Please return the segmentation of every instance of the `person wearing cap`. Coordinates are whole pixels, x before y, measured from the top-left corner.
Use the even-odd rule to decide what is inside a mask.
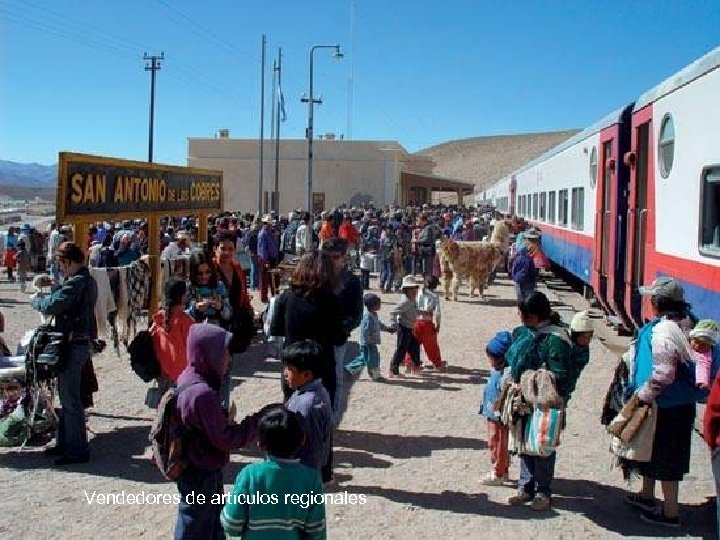
[[[309,213],[305,213],[297,228],[295,235],[295,251],[296,255],[301,256],[313,249],[313,238],[314,236],[312,228],[310,225],[310,217]]]
[[[412,373],[418,374],[421,370],[419,344],[413,333],[413,327],[418,314],[416,302],[419,286],[411,276],[404,276],[401,285],[401,292],[403,296],[394,307],[390,314],[391,319],[397,326],[397,340],[396,349],[391,362],[389,378],[400,378],[399,365],[409,353],[413,365]]]
[[[322,223],[319,230],[318,235],[320,247],[322,247],[323,242],[324,242],[335,236],[335,230],[333,226],[333,214],[326,214],[322,219]]]
[[[575,389],[580,375],[589,362],[589,346],[594,335],[594,328],[588,310],[577,312],[573,317],[570,324],[570,338],[572,343],[571,360],[569,365],[570,371],[568,375],[568,400]]]
[[[643,479],[641,492],[626,496],[625,500],[628,504],[641,510],[641,519],[649,523],[674,528],[680,527],[678,501],[679,483],[689,471],[691,439],[696,411],[696,399],[692,351],[682,329],[689,319],[690,307],[685,301],[683,287],[672,277],[658,277],[649,285],[638,288],[641,295],[649,296],[654,318],[639,330],[634,347],[634,369],[628,382],[627,397],[636,394],[642,403],[657,403],[657,417],[651,461],[636,464]],[[655,484],[659,479],[664,497],[663,503],[660,507],[655,498]]]
[[[713,375],[713,350],[717,343],[720,332],[720,328],[714,320],[706,319],[698,322],[689,334],[689,340],[694,353],[696,366],[695,371],[695,378],[697,387],[703,389],[708,389],[712,383]]]
[[[509,428],[501,423],[499,412],[495,410],[494,404],[500,396],[503,380],[509,373],[505,359],[505,355],[512,343],[512,335],[507,331],[497,332],[487,344],[485,352],[491,368],[483,393],[481,405],[479,413],[487,419],[488,441],[488,448],[493,469],[481,480],[484,485],[496,486],[503,485],[510,480],[508,474],[510,462],[508,447],[509,439]]]
[[[168,245],[161,251],[161,258],[173,260],[190,252],[191,248],[190,236],[188,232],[184,230],[181,230],[177,233],[175,241],[170,241]]]
[[[56,465],[86,463],[89,459],[89,449],[81,391],[81,377],[86,364],[90,361],[93,348],[93,342],[97,337],[97,329],[94,309],[98,294],[97,285],[85,264],[85,257],[82,249],[76,243],[64,242],[59,247],[56,254],[60,272],[65,281],[48,296],[38,292],[31,301],[32,308],[46,315],[54,317],[54,330],[63,334],[69,343],[64,362],[64,366],[58,375],[58,389],[62,407],[55,446],[48,449],[46,454],[57,456]]]

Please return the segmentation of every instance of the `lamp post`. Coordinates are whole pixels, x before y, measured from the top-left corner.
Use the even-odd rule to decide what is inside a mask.
[[[300,100],[303,102],[307,101],[308,105],[308,126],[306,132],[306,137],[308,141],[307,187],[307,198],[306,203],[308,212],[312,213],[312,197],[313,189],[312,185],[313,179],[313,115],[315,103],[322,103],[321,98],[315,99],[313,91],[313,65],[314,53],[316,49],[334,49],[333,57],[337,59],[342,59],[343,55],[340,49],[340,45],[316,45],[311,47],[309,57],[309,93],[307,97]]]

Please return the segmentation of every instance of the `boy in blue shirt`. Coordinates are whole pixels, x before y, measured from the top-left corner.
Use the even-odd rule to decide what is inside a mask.
[[[284,367],[283,375],[289,387],[295,390],[286,403],[288,409],[300,415],[304,424],[305,438],[296,455],[300,462],[319,471],[328,461],[331,445],[332,409],[329,395],[318,375],[318,371],[321,367],[323,358],[319,344],[312,340],[304,340],[287,345],[282,352],[282,359]]]
[[[379,368],[380,360],[378,346],[381,341],[381,331],[385,331],[391,333],[395,332],[394,328],[383,323],[379,319],[377,313],[381,306],[381,300],[377,295],[370,293],[366,293],[363,299],[365,309],[360,326],[360,336],[359,340],[360,350],[360,354],[353,360],[344,367],[350,374],[354,375],[360,372],[366,367],[369,375],[373,381],[382,381]]]

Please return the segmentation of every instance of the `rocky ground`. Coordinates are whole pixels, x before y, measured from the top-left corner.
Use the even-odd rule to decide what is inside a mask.
[[[616,337],[598,320],[598,338],[592,345],[591,363],[582,376],[568,410],[568,425],[558,455],[552,512],[536,514],[526,507],[509,507],[505,500],[514,492],[511,487],[483,487],[479,481],[489,469],[484,420],[476,414],[488,367],[484,355],[485,344],[495,332],[518,324],[511,284],[503,278],[490,288],[485,303],[462,295],[457,303],[444,302],[441,347],[450,367],[447,372],[383,383],[371,382],[364,374],[352,382],[346,413],[335,435],[337,493],[366,495],[366,504],[327,506],[328,538],[534,538],[597,538],[659,536],[714,537],[712,496],[714,491],[708,453],[699,436],[694,437],[691,473],[681,485],[683,530],[669,532],[640,522],[637,513],[621,502],[626,490],[620,471],[612,468],[607,439],[598,418],[619,352],[627,341]],[[169,538],[174,525],[176,506],[161,504],[105,505],[87,502],[94,493],[175,494],[175,484],[164,481],[150,461],[146,440],[153,414],[142,404],[147,386],[133,374],[125,357],[110,350],[94,359],[101,390],[89,415],[92,462],[57,470],[38,448],[0,449],[0,484],[5,488],[0,503],[0,536],[28,538]],[[258,343],[236,365],[233,395],[239,410],[249,412],[279,399],[279,364],[272,356],[272,346]],[[6,336],[11,344],[39,321],[13,283],[0,282],[0,305],[6,317]],[[549,280],[551,298],[566,319],[585,301],[556,280]],[[261,457],[255,449],[235,453],[225,475],[227,490],[242,466]],[[387,334],[381,347],[383,371],[387,371],[393,348],[394,337]],[[384,295],[381,317],[385,319],[397,295]],[[514,459],[510,476],[517,478],[518,463]]]

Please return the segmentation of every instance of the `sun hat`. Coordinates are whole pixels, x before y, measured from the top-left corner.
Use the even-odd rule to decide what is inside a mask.
[[[571,321],[570,326],[571,331],[579,333],[590,332],[594,332],[592,321],[589,315],[589,311],[585,310],[579,312],[574,315]]]
[[[401,290],[409,289],[410,288],[419,288],[420,285],[418,284],[412,276],[408,275],[403,277],[401,285]]]
[[[271,215],[269,214],[265,214],[264,216],[263,214],[262,220],[261,218],[262,223],[272,223],[273,219]]]
[[[680,302],[684,301],[684,291],[681,285],[674,279],[670,277],[665,276],[656,278],[650,285],[638,287],[639,293],[642,295],[659,297],[663,297],[671,300]]]
[[[720,328],[714,320],[705,319],[698,322],[689,334],[689,338],[699,340],[713,346],[717,343],[720,336]]]

